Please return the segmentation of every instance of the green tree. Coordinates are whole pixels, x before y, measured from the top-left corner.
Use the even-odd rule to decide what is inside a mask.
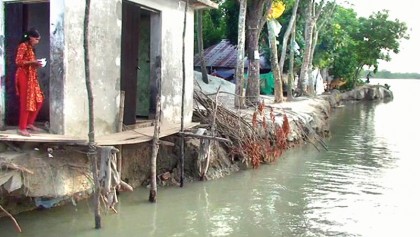
[[[329,21],[324,29],[324,33],[320,36],[320,42],[316,49],[317,52],[314,57],[314,64],[318,65],[322,68],[329,68],[329,73],[336,78],[351,78],[357,65],[357,52],[354,50],[357,45],[353,36],[359,31],[359,20],[356,13],[353,9],[345,8],[341,6],[337,6],[336,10],[333,15],[331,21]]]
[[[378,68],[379,60],[391,61],[390,52],[398,53],[401,40],[410,38],[407,32],[407,27],[405,23],[397,19],[390,21],[388,11],[384,10],[375,13],[367,18],[362,17],[355,20],[351,18],[355,16],[349,11],[347,11],[348,14],[340,14],[337,19],[343,21],[340,25],[343,29],[346,35],[345,39],[341,41],[342,45],[334,51],[334,61],[331,71],[336,77],[340,77],[347,80],[347,87],[352,88],[356,84],[362,70],[365,66],[374,68],[375,73]],[[347,12],[344,10],[340,13]]]
[[[236,44],[237,41],[238,43],[238,27],[239,11],[240,7],[239,2],[238,0],[225,0],[220,6],[221,11],[223,12],[223,16],[225,23],[225,31],[226,29],[225,35],[226,39],[228,39],[231,43]]]
[[[210,46],[218,43],[221,39],[226,38],[226,33],[228,32],[226,28],[226,21],[224,11],[220,6],[219,9],[213,9],[202,12],[203,36],[203,47],[206,48]],[[213,1],[215,2],[221,2],[220,1]]]
[[[389,13],[386,9],[382,11],[378,11],[367,18],[360,18],[360,23],[359,32],[353,36],[357,44],[357,60],[359,64],[355,72],[354,78],[358,77],[363,67],[363,66],[374,67],[374,72],[376,72],[378,68],[379,60],[391,61],[390,52],[399,53],[400,40],[405,39],[409,39],[409,35],[407,33],[407,27],[405,23],[401,22],[397,19],[393,21],[389,19]]]

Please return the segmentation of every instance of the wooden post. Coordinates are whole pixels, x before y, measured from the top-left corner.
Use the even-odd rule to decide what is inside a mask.
[[[99,206],[100,204],[100,188],[98,178],[97,155],[96,147],[95,142],[94,117],[94,106],[93,108],[94,101],[91,82],[90,79],[89,56],[89,48],[88,43],[89,33],[88,35],[89,29],[90,3],[90,0],[86,0],[84,22],[83,42],[84,48],[85,78],[88,98],[89,116],[89,134],[88,132],[89,141],[88,146],[89,144],[88,158],[90,159],[92,168],[92,173],[94,181],[94,189],[93,200],[94,210],[95,228],[100,230],[101,226],[101,219]]]
[[[186,77],[185,72],[186,74],[185,63],[185,44],[186,28],[186,24],[187,12],[189,4],[189,0],[186,0],[185,7],[184,16],[183,35],[182,56],[182,73],[183,77],[182,80],[182,94],[181,115],[181,160],[180,183],[180,187],[184,187],[184,174],[185,146],[185,137],[183,133],[184,131],[184,107],[185,101],[184,103],[185,95],[185,85]]]
[[[119,119],[117,128],[117,132],[121,132],[123,128],[123,123],[124,111],[125,95],[125,91],[120,91],[120,100],[119,115]]]
[[[118,123],[117,132],[122,132],[123,126],[124,109],[125,97],[125,91],[120,91],[120,98],[119,117],[119,121]],[[121,178],[122,170],[122,151],[123,147],[124,146],[120,145],[118,147],[119,152],[117,154],[117,162],[118,160],[117,169]]]
[[[157,174],[156,170],[157,166],[157,157],[159,149],[159,140],[161,116],[161,79],[160,72],[161,68],[160,61],[160,57],[157,57],[155,69],[156,69],[156,74],[157,78],[156,82],[156,112],[154,128],[153,145],[152,149],[151,162],[151,175],[150,177],[151,181],[150,186],[149,201],[155,204],[157,197],[157,182],[156,178]]]

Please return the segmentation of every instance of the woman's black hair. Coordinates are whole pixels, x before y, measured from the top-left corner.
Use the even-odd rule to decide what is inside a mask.
[[[22,38],[21,43],[26,42],[28,42],[30,38],[31,37],[36,38],[40,37],[40,33],[34,28],[32,28],[30,29],[24,33],[23,37]]]

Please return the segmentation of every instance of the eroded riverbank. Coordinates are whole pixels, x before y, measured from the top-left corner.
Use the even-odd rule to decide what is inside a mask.
[[[13,213],[36,208],[41,206],[48,208],[71,201],[75,202],[89,195],[92,184],[89,172],[89,167],[85,153],[81,152],[74,147],[62,146],[54,147],[53,159],[49,158],[48,147],[42,145],[35,147],[31,146],[23,153],[12,152],[14,156],[7,156],[7,161],[12,162],[33,171],[35,175],[28,174],[23,172],[16,174],[23,177],[21,187],[10,192],[3,188],[1,204]],[[310,142],[322,150],[322,144],[319,138],[327,136],[329,132],[328,120],[334,108],[347,100],[383,99],[392,97],[392,93],[381,86],[366,86],[351,92],[343,93],[334,90],[331,94],[319,96],[315,98],[296,98],[295,100],[275,105],[270,97],[263,97],[265,106],[270,109],[275,116],[275,122],[281,124],[286,114],[290,125],[290,132],[287,138],[288,148],[304,142]],[[150,144],[144,144],[123,146],[122,153],[124,159],[122,170],[122,179],[134,187],[144,186],[148,184],[150,161],[148,157],[151,151]],[[160,185],[179,185],[179,137],[175,135],[162,139],[175,146],[162,145],[159,153],[157,173]],[[217,179],[243,169],[248,169],[252,167],[239,160],[235,160],[223,144],[217,143],[212,150],[208,171],[206,173],[206,179]],[[195,138],[187,138],[186,146],[185,174],[188,181],[199,180],[200,176],[198,161],[200,140]],[[251,123],[253,113],[256,109],[248,109],[235,112]],[[229,102],[223,106],[229,108],[231,101],[228,94],[224,94],[224,101]],[[11,151],[7,151],[1,154],[4,160],[5,154]],[[4,170],[3,174],[11,170]]]

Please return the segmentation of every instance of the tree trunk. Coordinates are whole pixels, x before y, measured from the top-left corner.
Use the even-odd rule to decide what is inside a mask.
[[[288,101],[291,101],[293,97],[293,88],[295,87],[294,70],[294,54],[295,54],[294,50],[295,38],[296,21],[295,21],[292,28],[291,38],[289,46],[290,55],[289,58],[289,68],[288,87]]]
[[[206,64],[204,56],[203,41],[203,27],[202,22],[203,10],[198,10],[197,13],[197,34],[198,50],[200,61],[202,75],[202,79],[204,83],[208,84],[209,82],[208,77],[208,73],[206,68]]]
[[[322,29],[325,24],[331,17],[334,12],[335,7],[335,3],[333,3],[333,5],[329,10],[327,13],[323,12],[324,18],[323,16],[324,20],[319,24],[319,28],[318,25],[318,20],[321,15],[322,10],[324,9],[319,9],[319,12],[315,15],[314,20],[313,33],[311,49],[310,53],[309,66],[309,74],[308,72],[309,78],[309,94],[312,95],[316,94],[315,90],[314,89],[314,83],[312,75],[313,67],[313,61],[315,50],[316,48],[320,30]]]
[[[244,64],[245,34],[246,16],[247,4],[247,0],[240,0],[240,7],[238,23],[238,43],[237,47],[238,53],[237,58],[235,78],[236,85],[235,92],[236,95],[235,100],[235,107],[239,108],[243,108],[244,106],[243,92],[244,86]]]
[[[275,81],[274,93],[275,95],[275,102],[278,103],[283,101],[283,83],[278,62],[277,48],[276,41],[276,36],[274,30],[274,23],[275,19],[272,19],[267,22],[268,29],[269,35],[269,40],[271,55],[271,66],[273,74]]]
[[[309,81],[308,94],[310,95],[316,95],[314,85],[315,84],[314,79],[312,74],[313,72],[313,64],[312,64],[316,46],[318,37],[318,33],[319,31],[317,30],[316,23],[313,28],[313,33],[311,47],[309,59],[308,74]]]
[[[307,90],[308,80],[308,70],[310,62],[310,55],[312,48],[312,40],[313,28],[314,24],[312,10],[313,12],[313,4],[314,6],[313,0],[309,0],[308,6],[307,7],[307,11],[305,29],[305,44],[304,51],[303,60],[300,73],[299,82],[299,89],[301,94],[306,95],[308,94],[308,88]]]
[[[282,78],[283,76],[283,70],[286,57],[287,47],[287,43],[289,39],[291,33],[294,28],[296,20],[298,5],[299,7],[299,0],[296,0],[292,11],[292,15],[290,19],[289,23],[283,38],[282,44],[282,48],[279,66],[280,70],[280,74]],[[287,96],[288,94],[288,99],[291,99],[293,95],[292,94],[291,90],[292,90],[290,81],[290,77],[289,75],[288,87],[288,91]],[[290,55],[292,52],[294,57],[294,49],[291,49]],[[292,70],[292,77],[294,77],[294,74]]]
[[[316,8],[315,0],[309,0],[307,11],[305,31],[305,51],[301,70],[301,74],[299,80],[301,90],[302,89],[302,93],[312,95],[314,94],[314,84],[312,78],[310,74],[312,70],[312,61],[314,49],[315,45],[313,40],[317,35],[314,36],[314,30],[316,26],[318,20],[323,10],[325,2],[322,0]],[[307,83],[309,87],[306,88]],[[307,81],[309,77],[309,82]],[[315,11],[318,10],[318,12]]]
[[[97,154],[95,143],[94,115],[94,101],[90,76],[89,48],[88,44],[89,34],[88,35],[89,29],[90,3],[90,0],[86,0],[84,22],[83,40],[84,52],[85,79],[88,98],[89,122],[89,131],[88,136],[89,140],[88,147],[89,145],[88,157],[91,162],[92,170],[92,174],[94,181],[94,189],[93,198],[94,212],[95,228],[100,230],[101,226],[101,220],[99,204],[100,205],[99,199],[100,197],[100,187],[98,179]]]
[[[247,46],[248,62],[248,73],[246,95],[247,98],[246,103],[250,105],[255,105],[259,103],[260,87],[260,81],[259,77],[260,73],[259,47],[260,23],[259,25],[262,15],[262,9],[257,8],[263,6],[255,3],[250,7],[250,9],[247,13],[247,23],[246,40],[248,47]],[[261,14],[257,13],[261,12]]]
[[[246,22],[247,20],[246,40],[248,47],[247,51],[248,53],[248,59],[249,63],[248,68],[248,75],[246,95],[248,104],[254,106],[259,103],[260,91],[260,81],[259,77],[260,73],[259,46],[259,37],[262,30],[267,20],[268,15],[269,11],[264,11],[264,6],[267,4],[271,6],[272,0],[254,0],[249,2],[248,8]]]

